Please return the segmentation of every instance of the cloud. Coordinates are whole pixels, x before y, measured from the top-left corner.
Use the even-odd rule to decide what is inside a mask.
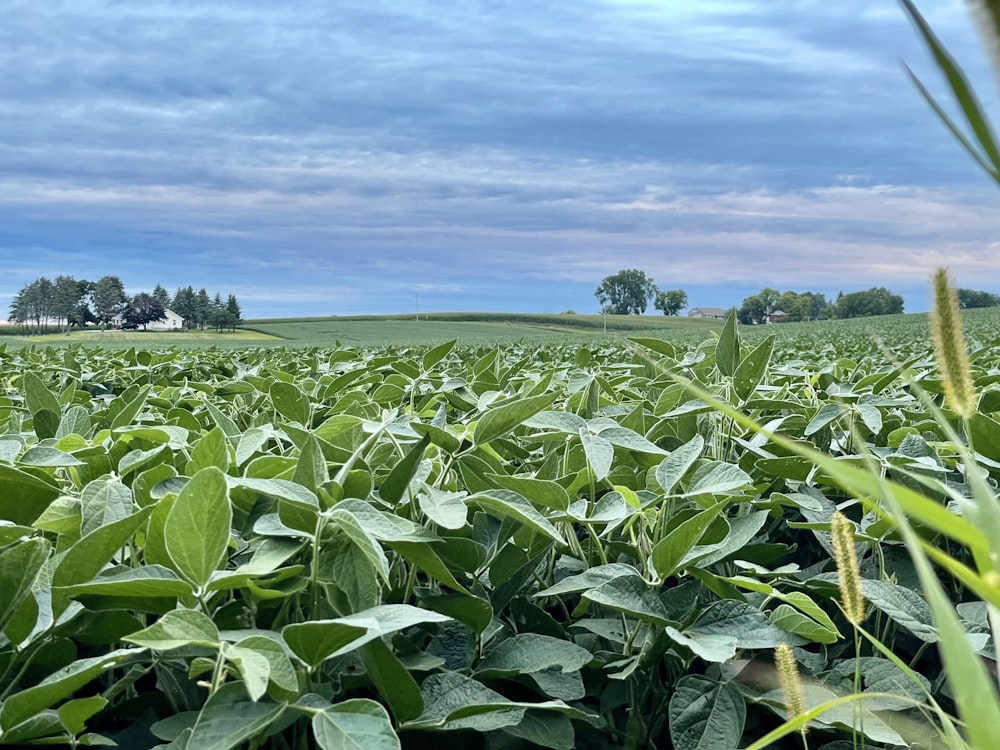
[[[0,303],[37,274],[95,276],[118,271],[130,287],[195,285],[239,294],[249,315],[392,311],[418,290],[444,307],[543,308],[554,303],[583,308],[600,278],[623,267],[640,267],[675,284],[908,284],[945,260],[961,278],[1000,284],[991,262],[997,230],[984,183],[902,76],[898,59],[905,56],[939,92],[940,84],[900,11],[860,0],[821,2],[594,0],[517,4],[479,0],[351,0],[279,4],[257,0],[38,3],[13,0],[0,30],[1,79],[0,248],[8,281],[0,284]],[[963,52],[973,44],[972,29],[950,1],[929,4],[929,16],[947,42]],[[982,81],[984,65],[974,56],[969,72]]]

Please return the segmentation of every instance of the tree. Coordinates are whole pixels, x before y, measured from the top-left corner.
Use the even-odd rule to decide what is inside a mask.
[[[195,322],[202,330],[208,322],[211,314],[213,310],[212,301],[209,297],[206,288],[200,289],[195,297]]]
[[[964,309],[1000,306],[1000,296],[995,295],[985,291],[978,291],[967,289],[958,289],[957,293],[960,307]]]
[[[106,326],[110,321],[125,310],[128,300],[123,284],[117,276],[105,275],[95,285],[92,295],[95,318]]]
[[[189,329],[196,327],[197,323],[197,307],[195,294],[192,286],[184,288],[178,288],[169,307],[177,314],[183,318],[185,327]]]
[[[894,294],[884,287],[876,287],[868,290],[839,295],[835,307],[836,318],[849,318],[879,315],[898,314],[903,312],[904,303],[902,296]]]
[[[148,323],[166,318],[165,309],[160,299],[144,292],[135,295],[129,302],[123,314],[124,328],[136,328],[141,325],[145,331]]]
[[[170,307],[170,296],[167,290],[158,283],[157,283],[152,292],[152,296],[160,301],[164,309]]]
[[[766,320],[768,309],[764,299],[759,295],[753,295],[744,299],[741,306],[737,312],[737,319],[741,324],[750,325],[762,323]]]
[[[655,296],[654,307],[662,311],[664,315],[675,316],[683,309],[687,306],[688,300],[686,292],[680,288],[676,290],[658,291]]]
[[[605,278],[595,292],[595,296],[602,305],[602,309],[607,309],[613,314],[641,314],[645,312],[649,299],[656,295],[657,289],[652,279],[647,277],[644,272],[636,269],[626,269]]]
[[[242,322],[242,314],[240,306],[235,295],[229,293],[226,304],[226,308],[231,318],[231,326],[233,329]]]

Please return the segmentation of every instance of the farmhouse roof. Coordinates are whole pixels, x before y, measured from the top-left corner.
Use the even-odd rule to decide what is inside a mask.
[[[715,307],[697,307],[689,310],[688,316],[701,317],[726,317],[727,313],[727,310]]]

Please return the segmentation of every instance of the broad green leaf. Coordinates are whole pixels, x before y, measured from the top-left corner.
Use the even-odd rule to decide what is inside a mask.
[[[5,731],[13,727],[76,692],[101,675],[144,651],[140,648],[130,648],[111,651],[104,655],[76,660],[70,665],[50,674],[37,684],[14,693],[0,706],[0,730]]]
[[[427,447],[432,439],[426,435],[407,451],[403,459],[397,462],[389,474],[379,487],[379,496],[391,505],[396,505],[403,499],[406,491],[417,472]]]
[[[48,558],[51,546],[46,539],[35,537],[16,544],[0,552],[0,622],[0,633],[4,632],[21,605],[30,594],[34,583],[43,565]]]
[[[59,721],[69,734],[74,737],[84,732],[87,720],[102,710],[108,705],[108,700],[101,696],[93,696],[82,698],[68,701],[58,708]]]
[[[198,587],[203,589],[224,558],[229,541],[232,516],[225,476],[220,469],[213,466],[201,470],[184,486],[169,512],[164,527],[164,539],[167,552],[179,571]]]
[[[570,503],[570,498],[566,490],[556,482],[548,480],[518,476],[512,476],[497,474],[489,474],[488,478],[495,481],[498,485],[516,493],[535,504],[548,508],[560,510],[566,510]]]
[[[33,416],[41,411],[46,410],[58,415],[62,412],[61,406],[57,398],[47,387],[44,382],[35,372],[28,370],[23,374],[22,381],[24,386],[26,403],[29,411]]]
[[[592,660],[593,656],[588,650],[562,639],[535,633],[520,633],[504,640],[488,651],[476,669],[476,673],[482,677],[503,676],[532,673],[556,669],[563,673],[577,672]]]
[[[667,452],[632,430],[621,427],[608,427],[598,431],[599,437],[620,448],[650,455],[663,455]]]
[[[595,603],[624,613],[629,616],[662,626],[671,625],[671,617],[662,602],[647,582],[638,575],[633,574],[618,577],[585,592],[582,597]]]
[[[422,368],[425,372],[430,370],[445,358],[452,350],[457,342],[457,338],[429,349],[422,357]]]
[[[560,546],[566,544],[555,526],[528,502],[515,493],[504,490],[494,490],[488,493],[478,494],[467,498],[466,502],[470,504],[476,504],[487,508],[505,517],[511,517],[549,538]]]
[[[583,592],[624,576],[637,576],[638,572],[635,568],[619,563],[610,564],[593,567],[582,573],[564,578],[555,584],[535,594],[534,597],[554,596],[571,593]]]
[[[73,456],[53,447],[43,446],[34,446],[25,451],[18,459],[17,463],[24,466],[49,467],[59,467],[82,466],[86,464]]]
[[[786,631],[802,637],[811,642],[830,644],[840,640],[840,634],[836,631],[828,628],[803,614],[789,605],[781,604],[772,611],[771,616],[772,623]]]
[[[359,652],[368,676],[387,704],[398,723],[415,719],[422,713],[424,706],[419,687],[412,675],[403,665],[385,642],[379,639],[375,639],[361,647]]]
[[[314,434],[310,434],[300,449],[300,453],[292,479],[294,483],[304,486],[314,493],[318,493],[318,489],[326,485],[330,478],[326,460],[319,442]]]
[[[822,429],[838,418],[843,411],[843,406],[835,404],[826,404],[819,408],[804,430],[803,435],[809,437]]]
[[[111,410],[115,411],[115,415],[111,422],[111,428],[113,429],[126,426],[132,424],[138,414],[145,404],[150,389],[148,386],[141,389],[138,394],[130,400],[127,400],[125,393],[120,396],[111,404]]]
[[[699,467],[694,473],[683,497],[689,497],[704,494],[723,494],[753,484],[752,478],[737,465],[719,461],[711,461]]]
[[[699,435],[695,435],[692,439],[672,452],[657,467],[655,474],[658,483],[666,494],[670,495],[678,483],[701,455],[704,448],[704,439]]]
[[[353,699],[338,703],[322,711],[315,713],[312,719],[312,731],[318,746],[324,750],[399,750],[400,744],[385,708],[374,701],[366,699]]]
[[[769,515],[769,511],[755,511],[746,515],[727,519],[731,530],[714,550],[705,555],[699,555],[697,559],[698,566],[703,569],[707,567],[739,553],[761,530]]]
[[[159,565],[147,565],[111,575],[95,577],[89,580],[64,587],[65,592],[72,596],[86,595],[107,597],[136,598],[162,597],[173,598],[191,596],[194,592],[190,584],[178,578],[173,571]]]
[[[144,629],[126,636],[123,640],[158,651],[164,651],[191,645],[214,647],[220,642],[219,631],[211,619],[200,611],[188,609],[176,609],[166,613],[155,623]]]
[[[86,485],[81,494],[81,534],[86,535],[100,527],[127,517],[131,514],[133,507],[132,491],[119,481],[96,480]]]
[[[524,426],[537,429],[555,431],[577,436],[581,429],[587,428],[587,422],[581,416],[568,412],[543,410],[523,421]]]
[[[588,464],[593,472],[596,480],[601,481],[607,477],[610,472],[614,457],[614,449],[612,444],[598,435],[585,428],[580,430],[580,436]]]
[[[474,442],[478,445],[484,445],[508,433],[535,415],[551,406],[555,399],[555,394],[544,394],[519,400],[505,401],[487,411],[479,420],[475,429]]]
[[[252,701],[258,701],[266,692],[270,676],[270,662],[265,656],[254,650],[227,643],[222,643],[222,653],[228,661],[235,665],[240,676],[242,678],[248,694]]]
[[[468,512],[465,500],[468,494],[464,491],[458,492],[437,489],[429,485],[425,485],[417,494],[418,503],[421,509],[433,523],[448,529],[459,529],[465,526]]]
[[[221,428],[216,427],[201,438],[191,451],[191,458],[186,467],[187,474],[193,477],[201,470],[211,467],[215,467],[223,473],[228,472],[229,460],[226,437]]]
[[[93,579],[104,566],[125,546],[127,542],[153,512],[153,506],[136,511],[123,519],[109,523],[82,537],[68,549],[59,561],[52,578],[52,587],[57,590]],[[65,597],[65,593],[55,592],[53,596],[53,607],[57,617],[64,611],[68,603]]]
[[[248,740],[262,733],[280,718],[285,709],[284,705],[264,702],[236,701],[234,696],[237,691],[242,692],[242,685],[233,682],[231,692],[227,690],[220,691],[210,698],[199,713],[185,746],[191,750],[229,750],[242,746]]]
[[[335,507],[328,515],[331,522],[345,534],[352,543],[360,549],[368,561],[384,581],[388,582],[389,576],[389,563],[380,545],[375,539],[364,527],[355,516],[348,511]]]
[[[277,412],[291,422],[308,427],[310,419],[311,405],[308,397],[294,384],[277,381],[270,387],[270,397]]]
[[[666,626],[665,631],[670,639],[679,644],[688,648],[698,657],[708,662],[722,663],[731,660],[737,653],[737,638],[732,635],[696,633],[683,633],[671,626]]]
[[[746,715],[746,708],[742,694],[736,687],[729,683],[720,683],[701,675],[686,675],[677,682],[670,697],[668,712],[670,734],[673,745],[677,750],[718,750],[738,747],[742,738]]]
[[[719,515],[727,504],[727,501],[721,501],[685,521],[674,528],[654,546],[651,557],[653,568],[661,579],[665,579],[675,573],[685,557],[698,542],[708,528]]]
[[[733,388],[738,397],[744,401],[752,395],[763,379],[770,361],[774,346],[775,336],[770,336],[762,342],[739,363],[733,374]]]
[[[919,639],[931,643],[938,642],[938,633],[934,627],[930,608],[920,595],[902,586],[885,581],[870,579],[861,579],[862,593],[867,600]]]
[[[726,599],[711,604],[685,632],[688,636],[707,635],[729,636],[736,639],[736,645],[740,648],[763,649],[773,648],[783,643],[790,645],[802,645],[804,640],[781,629],[772,623],[764,613],[741,601]]]
[[[716,347],[715,356],[716,367],[723,376],[733,376],[740,362],[740,340],[735,311],[731,311],[726,319]]]
[[[0,520],[29,526],[41,515],[51,501],[61,493],[56,485],[13,467],[0,463],[0,487],[4,488],[0,495]]]
[[[286,693],[296,693],[300,690],[294,668],[285,647],[276,638],[260,635],[253,635],[238,641],[235,645],[245,650],[252,651],[256,653],[266,660],[269,666],[268,675],[270,682]]]

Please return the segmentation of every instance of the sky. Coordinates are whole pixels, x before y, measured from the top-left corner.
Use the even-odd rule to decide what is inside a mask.
[[[451,311],[598,312],[594,291],[604,277],[626,268],[642,269],[663,289],[686,289],[690,306],[730,307],[763,287],[828,294],[885,286],[904,296],[907,311],[926,311],[930,273],[947,264],[960,286],[1000,292],[998,192],[954,142],[903,73],[903,60],[944,100],[944,85],[895,0],[337,0],[278,2],[271,0],[4,0],[0,34],[0,315],[20,287],[41,276],[120,277],[130,293],[191,285],[238,296],[246,318]],[[999,111],[995,78],[962,0],[917,0],[928,19],[959,59],[990,111]]]

